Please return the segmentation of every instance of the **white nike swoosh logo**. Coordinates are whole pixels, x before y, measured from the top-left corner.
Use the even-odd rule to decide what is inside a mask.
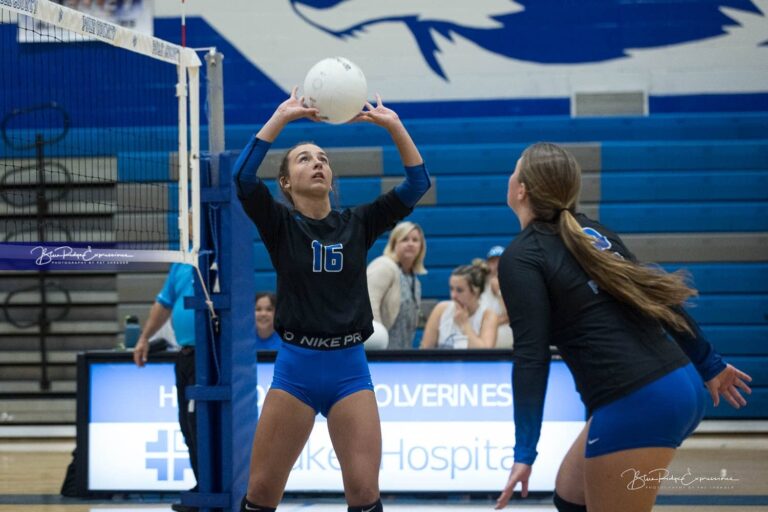
[[[374,504],[374,506],[368,509],[363,510],[362,512],[371,512],[375,510],[376,506]]]
[[[594,438],[596,439],[589,440],[586,442],[590,445],[594,444],[595,442],[599,441],[599,438]]]

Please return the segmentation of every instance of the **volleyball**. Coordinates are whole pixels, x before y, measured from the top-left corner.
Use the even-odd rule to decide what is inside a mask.
[[[382,324],[374,320],[373,323],[374,332],[366,341],[364,345],[366,350],[383,350],[387,348],[389,342],[388,329]]]
[[[339,124],[349,121],[362,110],[367,100],[367,82],[361,69],[343,56],[324,59],[315,64],[307,73],[304,83],[304,96],[306,106],[317,108],[321,119],[332,124]]]

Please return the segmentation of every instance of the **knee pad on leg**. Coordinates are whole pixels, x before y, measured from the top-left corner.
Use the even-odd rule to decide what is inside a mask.
[[[276,510],[275,508],[265,507],[254,504],[247,500],[247,496],[244,496],[241,502],[240,508],[240,512],[275,512]]]
[[[585,505],[580,505],[569,502],[565,500],[561,497],[555,491],[553,500],[555,506],[559,512],[587,512],[587,509]]]
[[[383,506],[379,498],[376,502],[369,505],[363,506],[354,507],[350,506],[348,508],[348,512],[383,512]]]

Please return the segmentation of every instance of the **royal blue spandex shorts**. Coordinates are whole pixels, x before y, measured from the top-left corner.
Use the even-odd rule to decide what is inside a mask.
[[[334,404],[350,394],[363,390],[374,391],[363,344],[359,344],[346,349],[324,351],[305,348],[283,343],[277,354],[271,388],[282,390],[289,393],[326,417]]]
[[[585,457],[589,458],[624,450],[648,447],[668,447],[677,448],[693,431],[702,419],[707,395],[702,380],[691,363],[665,375],[628,395],[595,410],[592,417],[586,444]]]

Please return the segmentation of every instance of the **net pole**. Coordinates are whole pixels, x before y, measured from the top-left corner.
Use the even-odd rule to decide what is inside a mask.
[[[188,194],[189,180],[187,130],[187,68],[179,62],[178,71],[177,96],[178,100],[178,138],[178,154],[179,190],[179,214],[178,225],[180,236],[179,245],[182,255],[184,255],[189,252],[189,222],[188,218],[189,206]]]
[[[218,186],[220,178],[219,173],[219,155],[224,152],[225,147],[223,92],[223,55],[212,47],[205,57],[206,65],[206,78],[207,82],[206,93],[206,99],[208,119],[208,152],[210,156],[211,173],[210,178],[211,186]]]
[[[200,223],[200,170],[199,97],[199,67],[188,69],[189,80],[190,150],[190,163],[191,183],[192,203],[194,206],[192,213],[193,232],[192,235],[192,252],[194,257],[198,254],[200,247],[201,228]]]

